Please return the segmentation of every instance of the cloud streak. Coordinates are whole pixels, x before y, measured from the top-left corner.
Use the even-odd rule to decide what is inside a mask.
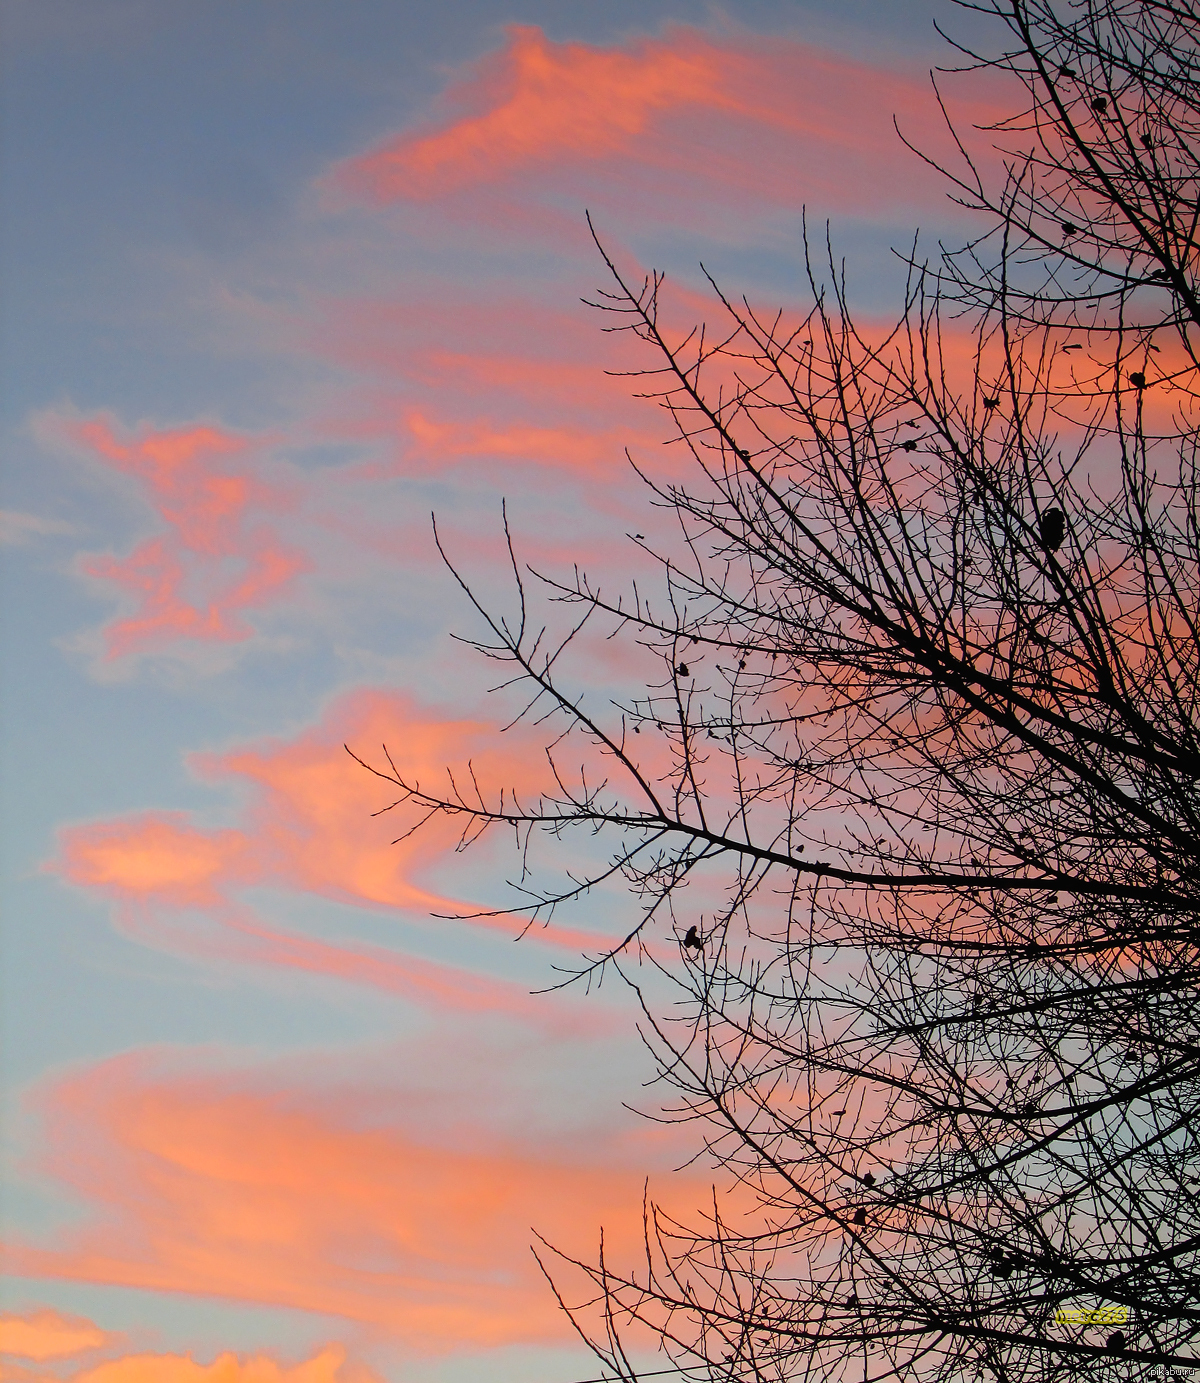
[[[86,1201],[90,1219],[46,1244],[10,1244],[9,1257],[17,1272],[298,1308],[373,1324],[416,1348],[437,1353],[520,1342],[564,1342],[570,1334],[528,1251],[533,1225],[561,1244],[587,1251],[602,1224],[613,1255],[637,1252],[641,1181],[648,1165],[645,1142],[607,1133],[578,1148],[554,1141],[535,1144],[475,1127],[468,1137],[427,1126],[420,1101],[408,1114],[402,1102],[261,1088],[243,1078],[165,1072],[145,1054],[118,1057],[59,1081],[40,1097],[47,1142],[40,1169]],[[706,1179],[694,1171],[670,1178],[677,1209],[703,1196]]]
[[[64,1315],[48,1307],[29,1312],[0,1314],[0,1355],[16,1356],[37,1361],[71,1356],[97,1349],[108,1344],[113,1337],[85,1318]]]
[[[0,546],[19,546],[44,537],[70,534],[75,531],[74,526],[64,521],[13,510],[0,510]]]
[[[373,821],[371,815],[390,800],[345,751],[346,742],[369,755],[386,743],[394,765],[413,780],[445,780],[446,764],[463,763],[492,740],[495,728],[482,721],[442,718],[423,712],[407,697],[362,689],[334,700],[319,724],[289,741],[274,740],[222,753],[192,755],[191,766],[208,783],[240,788],[247,800],[238,825],[220,828],[197,826],[185,813],[153,811],[72,826],[61,831],[59,855],[50,867],[69,882],[110,899],[126,932],[185,953],[297,970],[379,988],[438,1008],[492,1009],[546,1020],[548,1007],[517,984],[377,946],[336,943],[270,926],[242,901],[246,890],[263,887],[417,919],[472,910],[470,903],[447,896],[431,879],[453,858],[460,834],[454,822],[432,822],[417,836],[391,844],[406,819]],[[535,793],[540,781],[536,759],[516,740],[474,771],[484,791],[492,783]],[[529,937],[577,953],[603,944],[600,934],[539,925]],[[515,919],[482,919],[469,923],[510,939],[521,925]]]

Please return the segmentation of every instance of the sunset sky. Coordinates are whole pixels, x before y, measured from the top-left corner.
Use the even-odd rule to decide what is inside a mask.
[[[370,815],[390,800],[342,744],[429,781],[470,759],[487,784],[539,785],[537,728],[496,736],[515,708],[455,633],[478,632],[432,541],[431,511],[450,551],[492,599],[506,601],[501,498],[523,560],[546,572],[582,566],[620,581],[639,569],[631,534],[662,528],[623,453],[651,470],[680,466],[665,417],[609,371],[647,362],[581,301],[604,283],[584,209],[623,268],[666,268],[673,322],[711,311],[701,267],[757,305],[803,308],[802,208],[822,241],[827,218],[863,317],[884,320],[904,283],[892,248],[961,237],[968,222],[893,129],[939,156],[949,147],[928,71],[953,59],[932,25],[971,34],[970,18],[940,0],[609,0],[442,0],[0,0],[3,28],[3,773],[4,1300],[0,1312],[0,1380],[105,1383],[570,1383],[596,1375],[530,1256],[532,1230],[577,1253],[635,1251],[644,1178],[667,1204],[697,1204],[712,1178],[687,1137],[631,1113],[656,1107],[629,997],[619,986],[539,993],[629,925],[633,904],[615,889],[515,941],[520,919],[448,920],[433,916],[506,901],[514,860],[500,838],[461,856],[444,826],[393,846],[403,821]],[[597,638],[571,674],[599,700],[638,675],[637,660]],[[944,79],[964,124],[996,117],[987,88]]]

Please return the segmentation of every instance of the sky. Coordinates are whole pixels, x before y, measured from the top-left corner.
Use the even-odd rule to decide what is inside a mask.
[[[510,603],[501,502],[522,561],[541,571],[639,574],[634,534],[663,530],[625,456],[660,475],[679,465],[665,417],[614,372],[647,363],[586,304],[605,277],[584,213],[623,270],[665,269],[673,325],[714,311],[701,265],[732,293],[792,312],[806,303],[800,217],[833,239],[863,318],[886,320],[904,282],[893,248],[961,238],[969,224],[894,129],[937,156],[949,149],[929,70],[953,60],[933,23],[969,37],[971,19],[941,0],[545,3],[514,0],[3,0],[0,248],[0,562],[3,909],[3,1298],[0,1302],[0,1381],[77,1383],[572,1383],[596,1374],[529,1252],[534,1233],[574,1253],[635,1254],[643,1185],[680,1210],[701,1203],[714,1175],[682,1132],[643,1117],[657,1107],[628,992],[554,987],[567,969],[626,931],[635,906],[615,888],[523,935],[521,917],[455,918],[512,900],[513,853],[490,837],[464,854],[444,824],[404,841],[387,792],[343,748],[431,782],[471,761],[485,784],[537,789],[542,771],[537,727],[499,733],[516,708],[465,643],[479,625],[433,543],[432,513],[451,559],[490,601]],[[599,638],[581,643],[571,675],[598,705],[642,674],[635,656]],[[940,78],[964,129],[999,113],[986,85]],[[669,964],[678,940],[651,938]]]

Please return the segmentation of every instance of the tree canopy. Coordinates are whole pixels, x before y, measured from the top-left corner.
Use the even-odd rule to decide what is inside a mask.
[[[1200,513],[1196,413],[1199,15],[1194,4],[1138,0],[997,0],[962,7],[991,17],[1004,39],[991,54],[952,47],[957,68],[1006,73],[1025,102],[983,136],[1003,152],[1003,183],[991,187],[961,130],[950,190],[980,218],[981,234],[930,262],[909,255],[904,315],[888,332],[857,322],[835,262],[807,258],[812,307],[801,321],[761,313],[712,282],[714,323],[673,333],[662,308],[662,276],[632,279],[605,253],[610,282],[595,304],[648,354],[636,387],[662,404],[689,465],[664,473],[636,460],[649,499],[676,519],[679,542],[658,556],[660,588],[612,593],[585,574],[535,578],[513,554],[515,612],[496,610],[459,577],[491,634],[474,642],[527,695],[520,716],[544,724],[556,788],[535,800],[416,784],[377,764],[410,809],[461,819],[466,839],[494,825],[515,830],[519,846],[580,831],[612,842],[596,872],[548,886],[523,875],[514,911],[535,919],[603,882],[623,878],[638,903],[632,934],[580,971],[614,970],[638,991],[665,1095],[661,1117],[691,1122],[721,1173],[711,1206],[682,1223],[647,1201],[644,1261],[626,1265],[539,1252],[565,1306],[615,1378],[636,1377],[622,1340],[656,1338],[678,1370],[695,1379],[962,1378],[1148,1377],[1167,1362],[1190,1363],[1200,1320],[1200,1013],[1196,1004],[1200,946]],[[564,672],[586,624],[642,645],[662,674],[597,710]],[[536,608],[543,598],[578,616],[552,643]],[[671,962],[645,943],[666,933],[679,942]],[[646,965],[670,988],[670,1003],[640,978]]]

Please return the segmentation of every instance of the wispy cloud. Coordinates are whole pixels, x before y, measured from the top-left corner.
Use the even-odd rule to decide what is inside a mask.
[[[58,420],[57,430],[98,462],[132,478],[166,530],[142,541],[127,555],[89,554],[79,559],[82,572],[117,589],[129,609],[103,629],[104,659],[109,661],[179,642],[240,642],[255,632],[244,614],[287,596],[296,576],[312,567],[308,556],[284,542],[268,519],[294,509],[296,497],[259,479],[248,462],[253,450],[250,439],[215,426],[197,425],[161,430],[146,426],[121,434],[111,417]]]
[[[535,26],[512,26],[503,52],[486,59],[450,97],[465,112],[441,127],[400,136],[344,166],[338,175],[345,185],[379,203],[405,198],[426,199],[481,181],[494,181],[518,169],[546,161],[601,157],[627,151],[657,112],[697,105],[729,109],[733,103],[726,91],[720,51],[700,42],[669,44],[644,42],[629,50],[599,49],[576,43],[554,44]]]
[[[626,464],[622,448],[640,439],[621,429],[596,430],[577,426],[540,426],[532,422],[507,422],[478,417],[467,421],[437,417],[414,406],[406,410],[398,432],[403,439],[403,457],[395,462],[394,471],[403,474],[420,474],[423,468],[442,470],[455,465],[486,463],[509,479],[520,466],[548,468],[574,476],[614,477],[623,473]]]
[[[826,208],[871,213],[927,195],[936,179],[898,143],[893,118],[923,147],[939,150],[946,141],[926,74],[869,66],[792,39],[718,38],[678,25],[661,37],[608,47],[549,40],[537,26],[510,27],[505,46],[468,70],[443,96],[443,119],[407,130],[335,168],[333,184],[373,205],[446,199],[471,188],[497,187],[552,173],[558,186],[578,184],[586,168],[605,171],[594,191],[605,198],[603,183],[640,185],[647,170],[671,176],[671,186],[642,206],[650,218],[695,215],[691,192],[738,191],[765,206],[792,207],[817,199]],[[987,84],[975,83],[960,113],[968,125],[994,113]]]
[[[378,1092],[360,1099],[259,1087],[241,1077],[166,1072],[145,1055],[126,1055],[86,1069],[42,1092],[47,1149],[39,1167],[89,1206],[89,1221],[46,1242],[11,1245],[10,1260],[18,1272],[294,1307],[375,1324],[414,1347],[440,1353],[504,1343],[566,1340],[570,1333],[528,1251],[533,1225],[565,1246],[589,1252],[603,1224],[609,1251],[618,1256],[637,1253],[643,1175],[665,1158],[619,1132],[592,1137],[584,1148],[501,1136],[477,1124],[470,1133],[428,1127],[420,1100],[412,1108],[399,1095],[381,1106]],[[703,1198],[706,1177],[695,1170],[670,1177],[672,1206],[680,1208]]]
[[[76,531],[74,525],[64,521],[12,510],[0,510],[0,545],[21,545],[42,537],[71,534]]]
[[[72,826],[62,831],[59,857],[51,866],[70,882],[111,899],[123,928],[155,944],[209,957],[301,970],[399,993],[430,1006],[502,1010],[546,1017],[545,1006],[531,1005],[526,989],[517,984],[375,946],[334,942],[282,930],[267,923],[241,900],[247,889],[265,887],[419,919],[470,910],[470,903],[447,895],[433,881],[455,855],[461,828],[454,822],[431,823],[419,834],[393,845],[391,839],[415,817],[371,819],[392,798],[345,752],[346,743],[381,763],[384,743],[396,767],[412,781],[448,784],[447,766],[458,764],[467,785],[535,791],[547,774],[525,743],[514,741],[468,770],[465,764],[493,738],[495,728],[481,721],[439,718],[395,694],[363,689],[335,700],[319,724],[290,741],[272,741],[227,753],[193,755],[194,771],[215,786],[239,786],[247,797],[237,825],[223,828],[198,826],[185,813],[154,811]],[[602,944],[599,934],[539,925],[530,937],[577,953]],[[510,938],[521,924],[505,917],[471,923]]]

